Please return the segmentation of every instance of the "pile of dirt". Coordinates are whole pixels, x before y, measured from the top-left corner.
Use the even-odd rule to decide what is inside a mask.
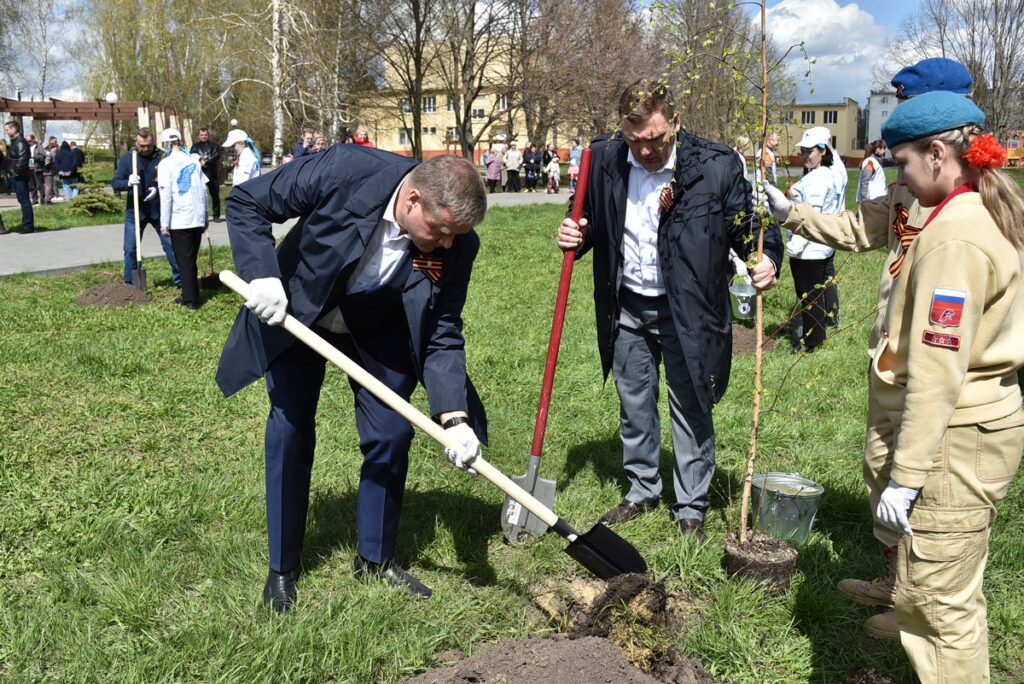
[[[76,299],[75,304],[82,306],[102,306],[116,308],[122,307],[132,304],[145,304],[152,301],[152,297],[136,287],[122,283],[102,283],[91,288]]]
[[[607,584],[594,580],[577,580],[569,584],[551,582],[535,591],[534,602],[556,624],[564,627],[570,637],[579,640],[594,638],[608,639],[632,665],[663,683],[709,683],[715,681],[706,673],[700,661],[684,657],[668,647],[668,643],[676,640],[697,622],[698,614],[695,602],[685,594],[669,594],[664,585],[646,574],[625,574],[610,579]]]
[[[747,327],[734,322],[732,327],[733,343],[732,353],[733,357],[743,356],[753,354],[756,348],[756,329],[752,327]],[[766,333],[763,339],[763,350],[769,351],[775,348],[776,344],[775,339],[768,337]]]
[[[512,684],[522,682],[540,682],[548,684],[659,684],[659,680],[642,672],[629,663],[618,649],[607,640],[593,637],[578,639],[532,637],[524,640],[506,642],[486,647],[462,662],[426,673],[413,679],[403,680],[405,684]]]
[[[879,674],[871,667],[866,666],[858,669],[851,677],[846,680],[844,684],[893,684],[892,680]]]

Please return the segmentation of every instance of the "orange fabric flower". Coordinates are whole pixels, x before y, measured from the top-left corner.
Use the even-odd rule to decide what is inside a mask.
[[[1004,147],[990,134],[975,135],[963,156],[970,166],[979,169],[998,169],[1003,167],[1007,160],[1007,153]]]

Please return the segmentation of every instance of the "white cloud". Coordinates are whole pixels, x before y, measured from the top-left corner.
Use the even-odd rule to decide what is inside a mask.
[[[803,41],[809,59],[816,60],[812,65],[808,63],[796,49],[791,54],[792,72],[797,75],[798,99],[811,102],[840,101],[844,97],[855,99],[863,108],[871,88],[873,65],[882,54],[887,36],[886,30],[878,24],[873,15],[853,3],[840,5],[834,0],[782,0],[768,10],[767,23],[770,36],[783,50]],[[802,75],[810,69],[809,81]]]

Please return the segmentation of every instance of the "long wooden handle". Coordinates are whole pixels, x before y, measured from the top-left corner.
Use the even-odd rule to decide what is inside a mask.
[[[138,184],[132,186],[135,232],[135,240],[137,269],[141,271],[142,256],[141,245],[141,223]],[[133,150],[132,153],[132,171],[133,175],[138,175],[138,152]],[[159,232],[159,225],[157,229]]]
[[[291,315],[287,315],[282,325],[286,330],[344,372],[352,379],[446,448],[460,449],[461,445],[447,434],[443,428],[417,409],[324,339]],[[481,457],[477,457],[471,464],[476,471],[552,528],[559,520],[556,514]],[[249,299],[249,284],[230,271],[224,270],[219,273],[220,281],[245,299]]]

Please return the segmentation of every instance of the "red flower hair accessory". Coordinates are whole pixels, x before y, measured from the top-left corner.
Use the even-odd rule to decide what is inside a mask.
[[[1003,167],[1007,160],[1007,152],[992,134],[980,134],[973,137],[963,156],[971,167],[979,169],[998,169]]]

